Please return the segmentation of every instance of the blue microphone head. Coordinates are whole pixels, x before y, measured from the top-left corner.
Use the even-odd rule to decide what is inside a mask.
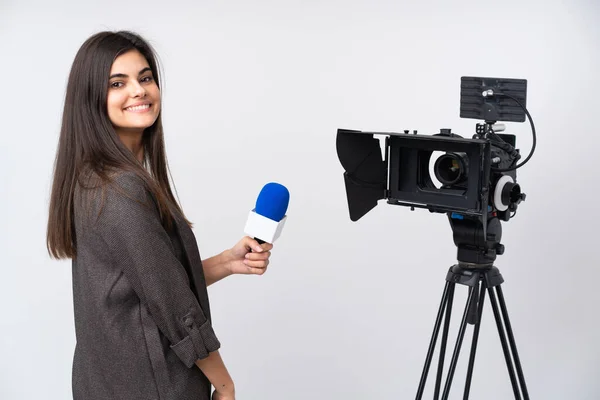
[[[256,202],[255,212],[260,215],[268,218],[277,222],[279,222],[286,214],[289,202],[289,192],[287,188],[279,183],[272,182],[265,185],[260,192]]]

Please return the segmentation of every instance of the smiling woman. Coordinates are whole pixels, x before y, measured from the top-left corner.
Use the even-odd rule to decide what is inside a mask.
[[[145,57],[138,50],[131,50],[115,58],[110,72],[107,102],[107,110],[109,118],[121,140],[133,153],[142,162],[143,148],[134,148],[144,129],[153,126],[160,112],[160,91]]]
[[[233,274],[263,274],[268,264],[272,245],[244,237],[232,247],[213,257],[201,260],[194,234],[173,194],[169,181],[161,118],[161,97],[157,63],[152,49],[141,37],[130,32],[101,32],[89,38],[78,51],[69,76],[50,201],[47,237],[48,251],[53,258],[72,258],[75,326],[77,343],[73,360],[72,381],[74,400],[117,399],[209,400],[214,385],[213,400],[231,400],[235,398],[233,382],[219,354],[220,345],[212,326],[207,286]]]

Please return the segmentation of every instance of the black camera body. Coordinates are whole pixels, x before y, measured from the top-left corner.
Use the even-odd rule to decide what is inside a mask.
[[[336,144],[339,160],[345,170],[344,179],[351,221],[357,221],[377,205],[379,200],[386,200],[390,204],[427,209],[432,212],[447,213],[453,229],[455,242],[459,248],[459,259],[477,264],[486,262],[503,252],[503,246],[499,244],[501,233],[499,220],[508,221],[516,212],[518,204],[526,198],[516,180],[516,163],[521,158],[514,135],[502,134],[504,126],[497,121],[525,121],[526,80],[462,77],[461,82],[461,118],[484,118],[484,123],[477,123],[473,138],[464,138],[445,128],[432,135],[419,134],[415,131],[391,132],[366,132],[338,128]],[[383,151],[377,135],[385,136]],[[483,254],[468,256],[470,249]],[[461,256],[461,248],[469,250]],[[433,155],[437,153],[442,153],[436,160]],[[493,95],[503,93],[502,97]]]

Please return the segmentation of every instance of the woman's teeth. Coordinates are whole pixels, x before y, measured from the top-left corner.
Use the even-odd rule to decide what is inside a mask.
[[[134,106],[126,108],[127,111],[140,111],[148,109],[150,106],[149,104],[145,104],[145,105]]]

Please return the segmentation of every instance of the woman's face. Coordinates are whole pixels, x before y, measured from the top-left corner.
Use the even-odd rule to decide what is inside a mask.
[[[160,91],[147,61],[138,50],[130,50],[116,58],[111,67],[107,100],[107,109],[109,118],[116,131],[120,135],[130,133],[143,133],[144,129],[150,127],[156,120],[160,111]]]

